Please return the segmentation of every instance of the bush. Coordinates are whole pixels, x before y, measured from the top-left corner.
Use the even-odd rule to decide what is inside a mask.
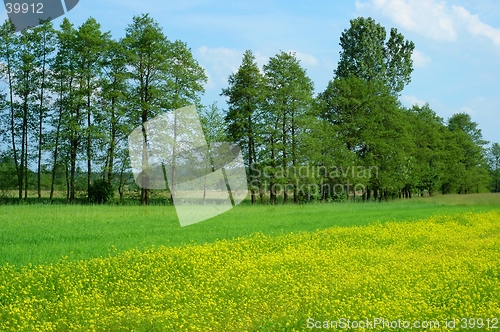
[[[2,154],[0,157],[0,198],[9,197],[13,191],[17,189],[17,175],[13,159],[6,154]]]
[[[100,204],[108,202],[113,196],[114,192],[113,188],[111,184],[104,180],[99,179],[95,181],[90,187],[88,191],[88,197],[91,202]]]

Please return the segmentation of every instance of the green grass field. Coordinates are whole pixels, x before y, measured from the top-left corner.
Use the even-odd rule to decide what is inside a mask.
[[[478,195],[433,197],[383,203],[268,206],[239,206],[227,213],[201,223],[182,228],[177,223],[173,207],[65,206],[1,206],[0,253],[0,331],[309,331],[314,328],[357,330],[369,321],[375,331],[397,331],[414,330],[446,331],[451,330],[494,331],[500,328],[500,195]]]
[[[377,222],[417,220],[440,214],[452,215],[469,211],[482,212],[500,209],[500,194],[477,194],[475,195],[452,195],[418,198],[379,203],[358,203],[260,206],[241,205],[223,214],[206,221],[186,227],[180,227],[173,206],[96,206],[40,205],[0,206],[0,266],[7,263],[16,266],[34,265],[53,262],[65,257],[69,260],[79,260],[111,255],[130,249],[145,250],[157,245],[176,246],[184,244],[195,244],[211,243],[217,240],[236,238],[259,232],[270,235],[286,234],[291,232],[310,231],[332,227],[344,227],[369,225]]]

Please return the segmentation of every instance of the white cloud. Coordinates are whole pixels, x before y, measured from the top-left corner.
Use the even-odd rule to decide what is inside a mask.
[[[197,51],[198,54],[197,59],[204,69],[208,77],[207,90],[227,86],[228,78],[232,73],[236,73],[241,64],[245,50],[240,50],[225,48],[223,47],[213,48],[205,46],[200,46]],[[265,56],[261,52],[257,51],[253,53],[258,67],[261,72],[263,65],[267,64],[269,60],[269,56]],[[305,60],[311,62],[311,56],[303,55]],[[297,58],[299,58],[297,51]]]
[[[199,60],[200,64],[205,68],[208,78],[207,89],[215,88],[218,86],[226,86],[228,77],[231,73],[235,73],[241,63],[243,52],[232,49],[222,47],[216,48],[212,48],[205,46],[198,47]]]
[[[420,106],[420,107],[424,105],[426,102],[422,100],[421,100],[416,97],[412,95],[402,95],[400,98],[401,102],[407,106],[410,107],[414,105]]]
[[[292,50],[288,52],[296,53],[295,54],[296,58],[301,61],[301,64],[307,66],[314,66],[318,65],[318,63],[317,59],[313,56],[309,54],[308,54],[293,50]]]
[[[236,50],[231,49],[222,47],[216,48],[210,48],[206,46],[202,46],[197,49],[201,55],[202,59],[211,64],[221,68],[227,69],[229,68],[231,72],[236,72],[242,59],[243,53]]]
[[[412,56],[413,63],[415,67],[427,67],[427,66],[431,61],[431,59],[418,50],[414,50]]]
[[[452,5],[451,7],[447,5],[445,1],[439,0],[368,0],[364,4],[356,0],[356,9],[359,11],[373,11],[381,13],[403,28],[434,39],[439,40],[453,41],[457,39],[457,30],[462,27],[474,36],[483,36],[489,38],[495,45],[500,46],[500,29],[491,26],[481,21],[478,15],[471,14],[468,10],[461,6]]]
[[[474,35],[479,36],[484,36],[492,40],[495,45],[500,46],[500,29],[497,29],[489,25],[484,23],[479,19],[478,15],[473,15],[467,10],[461,6],[452,5],[453,11],[456,15],[465,25],[467,30]]]
[[[454,40],[457,38],[452,15],[445,2],[433,0],[370,0],[366,3],[356,3],[357,10],[364,10],[369,9],[380,12],[402,27],[407,29],[432,38],[440,40]]]
[[[366,7],[367,7],[368,4],[367,3],[363,3],[357,0],[355,2],[355,6],[357,10],[361,10]]]

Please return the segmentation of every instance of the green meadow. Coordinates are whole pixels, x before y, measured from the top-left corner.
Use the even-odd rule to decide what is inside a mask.
[[[0,265],[7,264],[17,266],[35,265],[54,262],[64,257],[71,261],[109,256],[131,249],[145,250],[155,246],[181,246],[185,244],[201,244],[247,236],[258,232],[268,235],[278,235],[296,232],[309,232],[334,227],[364,226],[379,222],[396,221],[415,221],[437,215],[451,215],[469,212],[484,212],[500,209],[500,194],[474,194],[470,195],[449,195],[376,203],[354,203],[287,205],[240,205],[228,212],[203,222],[185,227],[181,227],[177,219],[174,207],[168,206],[59,205],[0,205]]]
[[[418,198],[381,203],[309,204],[303,205],[241,205],[215,218],[186,227],[180,227],[173,206],[10,205],[0,207],[0,331],[308,331],[314,329],[364,330],[364,324],[372,324],[375,331],[432,330],[450,330],[493,331],[499,328],[500,254],[500,194],[479,194]]]

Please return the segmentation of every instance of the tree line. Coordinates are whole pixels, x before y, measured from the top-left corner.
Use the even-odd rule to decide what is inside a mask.
[[[157,22],[146,14],[134,17],[123,38],[115,41],[92,17],[77,28],[65,18],[57,31],[50,21],[16,35],[9,20],[0,27],[0,68],[4,89],[0,97],[1,139],[0,190],[15,190],[19,200],[27,200],[29,191],[35,190],[38,198],[53,201],[56,191],[65,192],[65,201],[75,202],[80,191],[86,199],[93,199],[101,187],[110,194],[117,191],[121,199],[127,188],[137,191],[141,204],[148,204],[151,190],[136,187],[132,178],[126,137],[135,128],[162,113],[193,104],[198,107],[207,141],[234,141],[241,147],[246,166],[251,202],[269,202],[342,201],[348,199],[375,200],[422,195],[500,191],[500,146],[494,142],[489,149],[476,123],[466,113],[458,113],[444,121],[427,105],[405,108],[399,100],[399,94],[411,80],[413,43],[407,40],[393,27],[390,32],[370,18],[355,18],[340,37],[340,60],[326,89],[315,96],[314,85],[294,53],[278,52],[260,69],[252,52],[247,50],[237,71],[228,77],[228,86],[220,92],[227,100],[228,110],[220,110],[215,103],[207,107],[199,103],[208,77],[184,42],[168,40]]]
[[[279,188],[280,200],[287,201],[292,194],[294,202],[305,200],[345,200],[348,194],[363,200],[379,200],[394,197],[411,197],[415,194],[424,195],[455,193],[463,194],[498,190],[500,150],[497,142],[488,148],[477,125],[467,113],[457,113],[445,121],[434,112],[428,104],[406,108],[398,101],[399,94],[411,80],[413,43],[406,40],[394,27],[389,33],[371,18],[358,18],[350,21],[351,26],[342,33],[340,40],[340,59],[332,79],[324,91],[314,96],[312,83],[294,55],[282,52],[275,56],[260,70],[251,51],[245,52],[242,63],[237,72],[229,77],[229,87],[221,93],[228,98],[229,109],[225,117],[229,137],[239,143],[244,152],[247,165],[258,164],[249,168],[250,188],[253,203],[268,190],[271,202],[277,202],[278,196],[272,188]],[[310,175],[296,173],[304,165],[321,170]],[[268,171],[263,180],[261,170],[264,166]],[[378,171],[367,176],[366,171],[374,168]],[[304,183],[309,187],[304,198]]]
[[[30,185],[28,176],[34,167],[37,175],[36,188],[38,199],[42,198],[42,174],[50,172],[50,189],[49,200],[53,199],[58,179],[64,178],[67,202],[75,202],[78,185],[77,181],[83,167],[86,174],[85,192],[91,192],[93,181],[116,187],[120,193],[130,172],[126,142],[126,137],[131,130],[166,110],[199,103],[207,79],[203,69],[193,57],[190,49],[181,40],[170,41],[156,22],[147,15],[135,16],[133,22],[127,26],[125,37],[119,40],[112,39],[109,33],[101,31],[99,23],[91,17],[77,29],[65,18],[58,31],[54,30],[51,21],[14,35],[14,29],[9,20],[2,25],[0,32],[2,75],[6,88],[1,100],[2,138],[8,147],[3,156],[4,165],[9,160],[14,174],[19,199],[26,199]],[[148,192],[142,189],[141,202],[148,203]]]

